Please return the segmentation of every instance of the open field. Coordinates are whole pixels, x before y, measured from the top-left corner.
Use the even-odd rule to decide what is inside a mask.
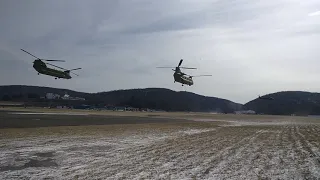
[[[273,116],[219,115],[199,113],[163,113],[97,112],[71,111],[79,114],[52,114],[61,112],[57,110],[46,110],[45,112],[50,114],[16,114],[5,111],[0,111],[0,122],[15,127],[20,123],[24,124],[18,128],[0,128],[0,177],[4,179],[144,179],[320,179],[320,118]],[[33,111],[40,112],[40,109],[28,109],[29,113]],[[20,128],[40,126],[44,127],[30,128]]]
[[[54,113],[83,114],[92,115],[115,116],[122,116],[153,117],[161,117],[180,118],[189,119],[187,118],[196,119],[206,119],[210,120],[215,119],[226,120],[235,119],[239,120],[243,119],[248,120],[248,119],[257,120],[263,119],[264,120],[271,119],[269,120],[278,119],[292,119],[287,116],[279,116],[261,115],[257,115],[225,114],[204,113],[198,112],[192,112],[188,113],[184,112],[141,112],[139,111],[135,112],[125,111],[127,112],[119,111],[108,111],[104,110],[104,111],[93,110],[71,109],[58,109],[40,108],[34,107],[36,108],[11,107],[7,107],[5,108],[0,108],[0,111],[22,112],[31,112]],[[296,116],[294,120],[299,119],[304,119],[305,117]]]

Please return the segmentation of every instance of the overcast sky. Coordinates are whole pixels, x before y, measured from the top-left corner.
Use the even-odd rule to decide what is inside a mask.
[[[61,0],[48,1],[36,0],[1,0],[0,5],[0,85],[19,84],[45,86],[69,89],[86,92],[98,92],[119,89],[157,87],[168,88],[177,91],[185,90],[203,95],[223,98],[242,103],[248,102],[260,95],[286,90],[300,90],[316,92],[320,92],[320,0],[186,0],[182,1],[172,0]],[[54,63],[68,69],[80,67],[84,68],[76,72],[81,76],[68,80],[56,80],[49,76],[42,75],[38,76],[32,65],[34,58],[21,51],[20,47],[41,58],[62,59],[67,61]],[[184,88],[178,84],[173,82],[173,71],[169,69],[157,69],[156,66],[177,66],[180,58],[184,59],[183,66],[194,67],[199,69],[185,71],[191,75],[212,74],[212,77],[204,77],[194,78],[194,86]]]

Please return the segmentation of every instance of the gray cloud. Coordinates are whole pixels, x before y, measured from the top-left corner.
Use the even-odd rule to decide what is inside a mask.
[[[247,102],[258,95],[283,90],[300,90],[319,91],[319,62],[320,54],[318,50],[320,43],[319,25],[320,16],[316,13],[320,4],[317,0],[308,1],[282,0],[260,1],[234,0],[230,1],[214,0],[189,0],[181,2],[168,0],[158,1],[136,0],[122,0],[68,1],[58,0],[49,2],[36,0],[15,2],[17,1],[0,1],[0,21],[1,25],[0,38],[0,84],[24,84],[68,88],[81,91],[93,92],[127,88],[162,87],[177,90],[185,90],[181,86],[173,83],[172,71],[168,69],[156,69],[155,66],[176,66],[179,60],[183,57],[185,66],[195,66],[199,70],[187,72],[193,75],[202,74],[212,74],[214,77],[204,77],[195,79],[195,85],[187,88],[187,90],[206,95],[225,98],[238,102]],[[32,68],[33,58],[18,49],[25,49],[42,58],[64,59],[68,62],[59,65],[68,68],[83,67],[79,72],[80,76],[69,80],[55,80],[49,76],[38,75]]]

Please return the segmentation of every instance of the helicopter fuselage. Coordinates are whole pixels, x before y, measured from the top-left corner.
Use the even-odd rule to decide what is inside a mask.
[[[38,73],[46,75],[55,77],[56,78],[71,79],[71,77],[69,73],[68,72],[55,69],[47,67],[45,63],[40,60],[35,60],[33,66],[33,67]]]
[[[270,97],[260,97],[259,95],[258,99],[267,100],[274,100],[274,98]]]
[[[176,72],[172,75],[174,76],[174,81],[177,82],[181,83],[182,85],[185,84],[190,86],[193,85],[193,81],[192,78],[187,76],[180,72]]]

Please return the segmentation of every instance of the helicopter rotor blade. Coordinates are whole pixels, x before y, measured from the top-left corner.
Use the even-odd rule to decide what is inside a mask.
[[[80,76],[78,74],[71,72],[73,74],[77,76]]]
[[[155,67],[158,68],[176,68],[174,67]]]
[[[70,71],[72,71],[81,69],[83,68],[77,68],[69,70]]]
[[[196,69],[198,68],[193,68],[185,67],[181,67],[179,68],[186,69]]]
[[[36,58],[36,59],[40,59],[34,55],[30,53],[25,50],[21,49],[21,50],[30,55]]]
[[[197,75],[195,76],[189,76],[192,77],[196,77],[209,76],[213,76],[211,75]]]
[[[47,61],[51,61],[62,62],[66,62],[63,60],[55,60],[45,59],[41,59],[39,60]]]
[[[183,60],[184,59],[181,59],[178,65],[179,68],[181,64],[182,64]]]
[[[49,63],[45,63],[55,67],[59,68],[63,70],[68,71],[67,69],[60,67]]]

